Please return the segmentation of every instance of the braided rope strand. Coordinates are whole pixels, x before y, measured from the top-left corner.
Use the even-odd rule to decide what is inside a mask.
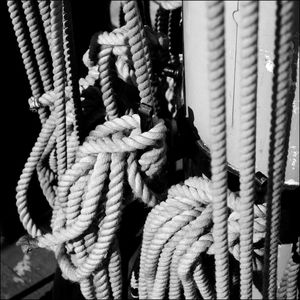
[[[213,193],[213,217],[214,227],[213,234],[216,250],[215,254],[216,274],[216,282],[217,298],[224,299],[229,299],[229,286],[228,288],[229,278],[228,244],[227,237],[227,219],[228,215],[226,198],[227,196],[227,170],[226,147],[226,123],[225,88],[225,55],[224,24],[224,1],[208,1],[207,6],[208,38],[208,82],[210,109],[211,145],[211,166]]]

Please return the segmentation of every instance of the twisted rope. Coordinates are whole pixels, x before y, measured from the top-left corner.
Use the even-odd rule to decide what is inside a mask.
[[[99,66],[100,83],[102,95],[103,102],[106,109],[107,116],[108,120],[116,118],[118,115],[118,111],[115,99],[115,95],[113,90],[112,81],[113,81],[111,61],[112,55],[112,48],[105,48],[100,51],[98,64]]]
[[[285,173],[290,124],[290,118],[289,109],[291,104],[289,99],[291,67],[291,53],[290,49],[293,35],[294,9],[294,1],[281,1],[277,3],[277,17],[275,45],[275,64],[273,80],[273,89],[271,113],[271,125],[270,134],[268,174],[269,181],[267,195],[267,228],[265,244],[264,274],[263,289],[263,297],[267,299],[273,299],[276,297],[277,273],[277,258],[279,237],[280,215],[281,210],[280,199]]]
[[[24,30],[25,26],[20,14],[20,9],[17,2],[13,1],[7,1],[8,10],[9,12],[13,27],[16,37],[18,45],[26,72],[27,78],[28,78],[32,94],[34,98],[38,98],[41,94],[40,81],[34,60],[32,57],[31,49],[29,44],[26,39],[26,35]],[[40,119],[43,124],[46,119],[46,113],[42,108],[39,112]]]
[[[57,99],[55,104],[55,108],[57,124],[56,131],[57,129],[57,149],[58,171],[58,176],[62,176],[67,168],[66,145],[66,125],[65,102],[64,95],[65,81],[65,77],[63,39],[63,31],[62,26],[63,22],[62,11],[62,2],[58,1],[53,1],[50,3],[51,13],[51,54],[53,62],[53,68],[54,90],[57,96]]]
[[[256,1],[243,1],[240,6],[241,16],[241,79],[240,102],[240,139],[239,143],[240,147],[240,196],[241,201],[240,212],[241,216],[240,221],[240,299],[248,299],[252,298],[252,263],[253,241],[253,232],[255,187],[254,182],[255,178],[255,162],[256,140],[256,103],[257,81],[257,54],[258,32],[258,9],[259,3]]]
[[[211,166],[213,193],[213,218],[214,226],[213,235],[216,247],[216,253],[215,257],[216,267],[216,280],[217,298],[224,299],[229,298],[228,279],[229,268],[228,255],[227,224],[228,211],[226,203],[227,191],[227,170],[226,147],[226,120],[225,97],[225,55],[224,26],[224,1],[207,1],[208,57],[208,87],[209,91],[210,113],[211,143]]]
[[[145,104],[151,107],[153,106],[153,99],[151,83],[151,72],[150,55],[144,30],[141,25],[141,22],[136,1],[128,1],[123,7],[124,15],[125,13],[126,26],[128,30],[129,44],[135,71],[136,79],[141,100],[141,104]]]
[[[161,7],[166,10],[173,10],[178,8],[182,6],[182,1],[161,1],[155,0],[156,3]]]

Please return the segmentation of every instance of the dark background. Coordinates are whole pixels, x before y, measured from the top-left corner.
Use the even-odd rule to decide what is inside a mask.
[[[29,83],[25,71],[13,28],[11,22],[7,8],[6,1],[0,1],[0,20],[2,20],[1,48],[1,74],[1,113],[2,129],[1,150],[3,150],[1,167],[2,171],[2,177],[1,181],[3,186],[0,198],[1,205],[0,226],[2,241],[4,236],[4,244],[14,242],[24,231],[19,219],[15,203],[15,189],[23,167],[35,142],[40,130],[40,122],[37,114],[30,111],[28,104],[28,99],[31,95]],[[90,38],[96,32],[102,30],[108,30],[110,25],[109,0],[103,0],[99,1],[72,1],[72,12],[77,64],[80,78],[85,76],[87,70],[82,62],[82,57],[89,46]],[[30,197],[37,212],[43,205],[42,195],[37,183],[34,179],[30,191]],[[4,161],[4,169],[2,164]]]

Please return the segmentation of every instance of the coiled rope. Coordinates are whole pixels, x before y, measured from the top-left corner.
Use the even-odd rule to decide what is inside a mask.
[[[275,54],[273,84],[273,90],[271,110],[271,122],[269,152],[268,177],[269,180],[266,201],[267,205],[267,229],[265,243],[265,250],[263,290],[263,297],[267,299],[273,299],[276,297],[277,285],[277,258],[279,238],[280,219],[281,209],[280,199],[285,175],[290,123],[290,117],[289,110],[291,105],[289,97],[290,87],[291,65],[291,53],[290,49],[293,35],[294,9],[294,1],[278,1],[276,15],[277,15],[275,45]]]
[[[149,214],[145,223],[140,261],[139,278],[139,299],[163,299],[168,295],[168,299],[182,299],[181,286],[183,287],[185,299],[194,299],[200,296],[205,298],[215,298],[215,291],[213,287],[213,279],[207,274],[208,270],[205,266],[208,259],[207,255],[215,255],[216,247],[215,242],[211,233],[213,223],[212,214],[213,195],[212,184],[207,178],[193,177],[186,180],[183,185],[178,184],[169,189],[167,200],[156,206]],[[229,250],[236,260],[240,260],[239,241],[240,231],[239,222],[241,217],[240,213],[241,199],[235,194],[228,190],[228,204],[229,213],[228,224]],[[265,205],[254,205],[254,240],[256,244],[264,238],[265,228]],[[262,253],[260,248],[254,248],[253,263],[260,261]]]
[[[134,67],[138,66],[136,74],[141,94],[150,106],[152,99],[147,98],[143,84],[145,76],[150,79],[151,67],[146,38],[141,35],[136,36],[131,31],[137,28],[128,26],[115,30],[111,33],[104,32],[98,36],[99,49],[98,62],[93,72],[89,72],[90,79],[82,79],[85,88],[94,84],[99,79],[108,121],[91,132],[80,147],[76,130],[75,89],[71,69],[70,48],[65,3],[50,2],[50,31],[46,16],[48,12],[47,7],[40,4],[39,7],[46,33],[51,34],[51,54],[53,62],[54,90],[49,90],[30,104],[34,107],[50,108],[50,115],[43,125],[40,135],[23,170],[17,189],[17,205],[21,221],[31,237],[22,238],[20,243],[28,248],[45,247],[54,251],[64,277],[80,283],[82,293],[86,299],[120,298],[122,291],[121,264],[118,242],[116,238],[122,212],[122,207],[129,199],[124,202],[123,190],[125,184],[131,187],[133,198],[140,199],[150,206],[155,205],[164,196],[155,194],[148,186],[144,178],[152,178],[158,175],[166,161],[165,139],[166,129],[162,121],[152,117],[153,127],[142,133],[140,117],[135,114],[118,118],[118,110],[112,83],[113,79],[113,55],[119,56],[128,55],[128,43],[130,36],[135,38],[132,44],[134,51],[140,51],[140,45],[145,54],[146,68],[141,71],[136,61],[140,59],[139,55],[132,58]],[[33,172],[37,168],[43,192],[52,209],[51,232],[45,233],[33,222],[27,206],[27,191]],[[141,27],[135,5],[127,22],[136,17],[134,25]],[[92,64],[86,60],[87,65],[92,68]]]
[[[210,1],[206,3],[207,9],[208,55],[208,82],[210,109],[211,147],[210,151],[211,155],[211,168],[213,192],[213,219],[214,225],[213,236],[215,245],[216,281],[217,299],[225,299],[229,298],[228,278],[229,271],[228,252],[227,220],[228,216],[228,211],[226,203],[227,193],[227,169],[226,146],[226,122],[225,99],[225,51],[224,28],[224,1]]]
[[[253,232],[255,191],[255,187],[254,183],[255,177],[255,162],[256,140],[256,102],[257,80],[257,54],[258,32],[258,9],[259,3],[256,1],[243,1],[240,6],[241,16],[241,79],[240,102],[240,139],[239,143],[240,153],[240,224],[240,295],[241,299],[252,299],[252,272]]]

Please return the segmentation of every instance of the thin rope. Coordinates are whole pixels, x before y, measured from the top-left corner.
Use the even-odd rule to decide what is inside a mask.
[[[215,243],[216,252],[215,256],[216,272],[216,282],[217,298],[224,299],[229,299],[229,268],[228,253],[227,224],[228,212],[226,203],[227,193],[227,170],[226,147],[226,132],[225,85],[225,56],[224,1],[209,1],[207,4],[208,40],[208,87],[209,91],[210,113],[211,143],[211,166],[213,193],[213,218],[214,226],[213,235]]]
[[[58,171],[58,176],[62,176],[65,172],[67,168],[66,141],[66,123],[65,100],[65,69],[64,67],[65,63],[64,59],[63,38],[63,19],[62,2],[58,1],[51,1],[50,7],[51,9],[51,54],[53,61],[53,67],[54,89],[57,98],[55,104],[55,108],[57,124],[57,149]]]
[[[252,275],[253,232],[255,189],[254,181],[255,173],[256,130],[256,103],[257,81],[257,54],[258,32],[258,13],[259,3],[256,1],[243,1],[240,6],[241,18],[241,79],[240,102],[240,163],[239,167],[240,171],[240,193],[241,201],[240,212],[241,216],[240,221],[240,295],[241,299],[252,299]]]
[[[277,260],[281,207],[280,200],[285,174],[289,134],[290,114],[289,115],[290,101],[289,97],[290,87],[291,65],[291,53],[290,49],[293,35],[292,31],[294,19],[294,1],[279,1],[277,4],[277,9],[276,13],[277,19],[276,25],[274,74],[273,79],[273,90],[271,112],[271,122],[269,152],[268,177],[268,187],[266,200],[267,204],[267,229],[265,241],[264,275],[263,278],[263,297],[266,299],[272,299],[276,298],[277,284]]]

